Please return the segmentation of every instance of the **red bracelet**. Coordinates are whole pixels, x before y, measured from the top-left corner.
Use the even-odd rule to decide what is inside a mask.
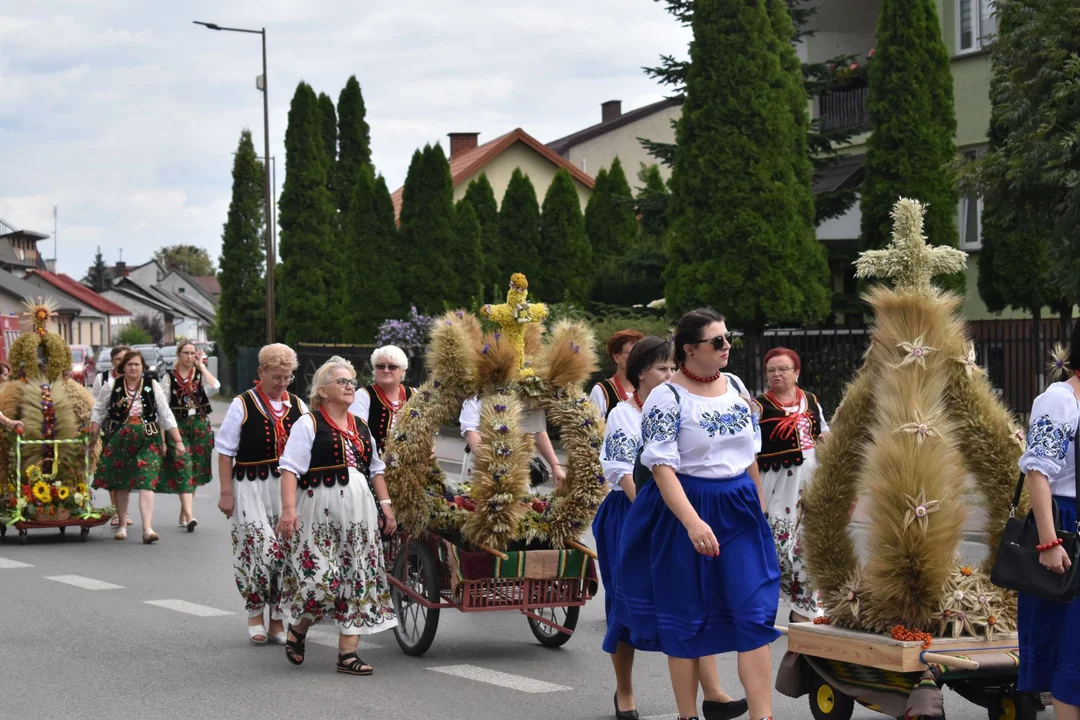
[[[1036,550],[1041,553],[1051,549],[1058,546],[1062,545],[1063,542],[1061,538],[1056,538],[1055,540],[1049,543],[1041,545],[1036,545]]]

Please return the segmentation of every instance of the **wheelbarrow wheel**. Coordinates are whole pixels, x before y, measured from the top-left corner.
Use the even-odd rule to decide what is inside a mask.
[[[86,542],[87,539],[90,533],[90,528],[85,526],[80,529],[80,534],[79,538],[80,542]]]
[[[531,617],[527,617],[530,628],[535,637],[544,647],[553,648],[560,647],[569,641],[576,627],[580,612],[580,606],[539,608],[532,611],[544,619],[566,628],[571,631],[568,633],[557,630]]]
[[[397,642],[404,653],[411,656],[421,656],[429,649],[437,632],[440,610],[427,608],[393,585],[391,590],[392,602],[399,622],[394,631]],[[430,549],[425,543],[413,540],[400,550],[394,563],[393,575],[415,593],[433,603],[440,602],[440,577],[437,563]]]
[[[989,712],[990,720],[1036,720],[1038,711],[1038,705],[1034,696],[1029,693],[1011,692],[1008,696],[1002,699],[1000,705],[1000,713],[997,718],[993,717],[993,710]]]
[[[850,720],[854,710],[854,699],[840,692],[819,676],[814,676],[809,697],[811,713],[815,720]]]
[[[19,529],[19,545],[26,545],[27,536],[28,532],[24,529]]]
[[[60,526],[59,528],[59,532],[61,536],[65,536],[66,534],[67,527],[65,526]]]

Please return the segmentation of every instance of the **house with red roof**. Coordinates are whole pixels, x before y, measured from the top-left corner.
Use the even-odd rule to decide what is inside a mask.
[[[592,177],[518,127],[517,129],[482,144],[479,143],[479,133],[469,132],[450,133],[450,155],[449,159],[455,202],[463,198],[470,182],[485,173],[493,189],[496,201],[500,204],[514,170],[519,168],[531,181],[541,202],[556,173],[563,168],[567,169],[574,181],[583,212],[591,195],[594,184]],[[396,217],[400,218],[403,188],[399,188],[392,196]]]
[[[83,285],[66,274],[34,269],[26,272],[24,280],[39,289],[39,294],[50,294],[68,299],[68,304],[80,310],[72,318],[64,336],[69,343],[89,345],[98,348],[110,346],[114,335],[132,319],[132,313]]]

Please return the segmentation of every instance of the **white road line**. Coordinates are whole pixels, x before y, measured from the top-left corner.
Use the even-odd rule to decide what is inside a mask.
[[[307,632],[307,639],[312,643],[328,647],[338,648],[338,634],[325,631],[311,629]],[[382,649],[381,645],[360,641],[357,647],[358,650],[363,651]]]
[[[13,569],[33,567],[33,565],[5,558],[0,557],[0,569]]]
[[[63,583],[89,590],[106,590],[123,589],[123,586],[110,583],[78,575],[63,575],[59,576],[45,577],[45,579]]]
[[[453,676],[503,687],[528,693],[543,693],[565,691],[570,691],[572,688],[537,680],[531,678],[509,674],[472,665],[456,665],[449,666],[426,668],[429,670]]]
[[[651,716],[646,716],[640,720],[678,720],[679,716],[676,712],[675,714],[671,714]]]
[[[214,617],[234,615],[234,612],[188,602],[183,600],[175,599],[167,599],[163,600],[157,600],[143,601],[147,604],[192,615],[200,617]]]

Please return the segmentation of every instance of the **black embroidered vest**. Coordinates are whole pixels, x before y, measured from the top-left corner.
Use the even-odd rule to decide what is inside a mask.
[[[756,397],[762,409],[762,415],[760,423],[762,439],[762,447],[758,457],[759,470],[763,472],[801,465],[804,461],[797,428],[792,428],[793,432],[782,439],[777,427],[787,416],[786,412],[772,401],[766,393]],[[807,401],[807,408],[809,412],[811,437],[816,440],[820,437],[822,424],[822,411],[816,396],[804,391]]]
[[[180,393],[180,384],[175,370],[168,371],[170,382],[170,392],[169,405],[178,420],[187,416],[190,410],[195,410],[198,416],[205,419],[211,413],[211,406],[203,384],[203,375],[198,369],[194,369],[192,381],[194,390],[193,396]]]
[[[618,391],[612,379],[607,378],[596,383],[601,389],[604,394],[607,408],[605,414],[605,421],[613,410],[622,400]]]
[[[252,389],[244,393],[240,397],[244,405],[244,419],[241,429],[240,440],[235,459],[233,475],[236,480],[266,480],[269,476],[279,477],[277,446],[277,434],[274,421],[258,399],[256,390]],[[299,398],[290,393],[288,396],[291,406],[282,421],[287,434],[293,425],[302,415]]]
[[[337,484],[344,486],[349,484],[348,461],[346,453],[346,438],[326,421],[321,412],[311,413],[315,430],[308,471],[298,479],[298,487],[302,490],[312,489],[321,486],[330,488]],[[372,435],[362,419],[354,416],[359,437],[359,449],[356,457],[358,470],[366,477],[370,477],[370,462],[372,458]]]
[[[371,399],[367,421],[368,428],[375,441],[380,456],[384,452],[386,440],[388,435],[393,414],[392,410],[382,399],[381,394],[377,392],[376,388],[374,384],[364,387]],[[411,398],[415,389],[405,385],[405,393],[406,403]]]
[[[129,419],[131,404],[124,378],[120,377],[114,381],[110,396],[105,432],[106,436],[110,436],[121,428]],[[142,404],[141,415],[141,420],[147,435],[153,435],[158,433],[156,400],[151,379],[141,379],[140,399]]]

